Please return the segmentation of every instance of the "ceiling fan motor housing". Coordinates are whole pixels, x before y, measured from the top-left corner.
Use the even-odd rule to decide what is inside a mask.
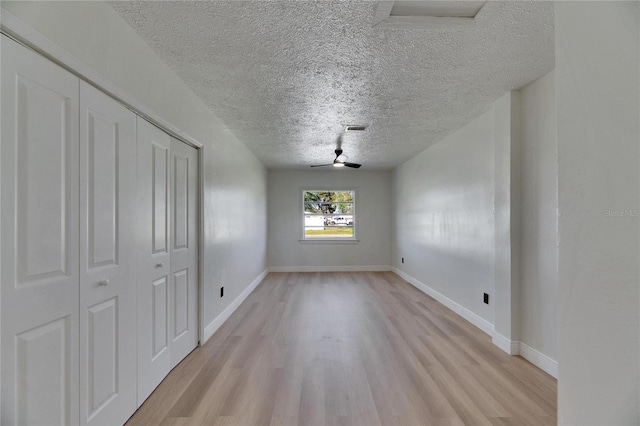
[[[334,165],[334,166],[339,167],[344,166],[352,168],[359,168],[362,166],[359,164],[355,163],[351,163],[343,160],[339,160],[340,156],[342,155],[343,151],[340,147],[334,151],[336,155],[336,157],[333,162],[332,164],[312,165],[310,166],[313,167],[322,167]]]

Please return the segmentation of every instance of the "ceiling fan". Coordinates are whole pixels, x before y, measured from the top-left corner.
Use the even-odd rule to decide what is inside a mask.
[[[328,166],[341,167],[360,168],[362,164],[353,163],[344,161],[339,157],[341,157],[343,152],[342,149],[336,149],[335,151],[336,157],[333,162],[333,163],[328,164],[316,165],[312,165],[309,167],[323,167]]]
[[[319,165],[312,165],[309,167],[323,167],[328,166],[341,167],[360,168],[362,164],[353,163],[345,161],[346,156],[343,156],[343,151],[341,148],[342,137],[340,136],[338,139],[338,147],[334,150],[336,156],[332,163]]]

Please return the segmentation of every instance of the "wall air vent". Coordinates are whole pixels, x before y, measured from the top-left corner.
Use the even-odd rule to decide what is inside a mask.
[[[362,125],[347,125],[345,129],[345,131],[365,131],[367,127],[368,126]]]

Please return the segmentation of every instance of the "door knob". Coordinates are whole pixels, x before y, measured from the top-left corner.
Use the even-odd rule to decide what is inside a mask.
[[[98,283],[99,286],[107,286],[109,283],[109,279],[102,279],[104,280],[100,280]]]
[[[159,263],[158,263],[154,266],[157,268],[161,268],[163,267],[163,263],[161,262]]]

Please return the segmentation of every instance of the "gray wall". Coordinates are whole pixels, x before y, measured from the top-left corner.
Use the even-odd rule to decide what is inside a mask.
[[[493,104],[491,110],[402,165],[394,172],[394,244],[393,265],[408,276],[430,287],[465,309],[489,323],[495,343],[506,351],[519,352],[554,375],[557,370],[557,156],[554,76],[552,72],[517,92],[508,93]],[[490,305],[481,303],[484,291],[490,294]],[[482,327],[471,315],[466,317]]]
[[[394,251],[393,266],[461,305],[490,323],[494,321],[493,306],[483,304],[483,292],[488,293],[492,299],[494,290],[494,133],[494,107],[489,111],[446,138],[404,163],[394,171],[393,203],[395,207],[394,222]],[[406,263],[400,263],[403,256]]]
[[[325,171],[270,170],[268,174],[269,262],[270,267],[282,270],[321,269],[331,269],[351,267],[370,269],[389,269],[391,262],[391,173],[386,171],[368,171],[364,169],[355,170],[331,168]],[[310,189],[356,189],[356,209],[357,243],[333,242],[300,242],[302,217],[301,195],[303,188]]]
[[[558,246],[557,161],[557,125],[555,101],[554,72],[553,71],[523,88],[520,93],[521,163],[521,230],[520,237],[521,249],[519,282],[520,288],[520,341],[551,358],[557,361],[557,324]]]
[[[559,285],[559,375],[558,396],[560,425],[591,424],[623,425],[640,424],[640,293],[639,156],[640,2],[555,2],[556,59],[556,98],[558,113]]]

